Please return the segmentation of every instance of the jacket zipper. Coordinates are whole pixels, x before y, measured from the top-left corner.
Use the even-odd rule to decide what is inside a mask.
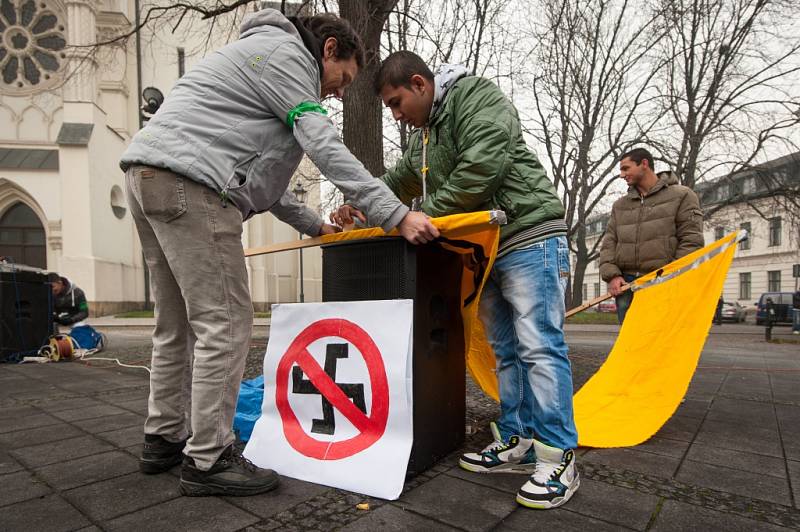
[[[639,271],[640,267],[639,260],[639,245],[640,229],[643,215],[644,207],[644,196],[640,196],[640,207],[638,219],[637,223],[636,236],[634,244],[635,252],[635,264],[637,269],[636,273],[636,277],[639,277]]]

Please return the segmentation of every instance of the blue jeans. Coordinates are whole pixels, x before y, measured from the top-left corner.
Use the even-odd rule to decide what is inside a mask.
[[[565,292],[570,269],[566,237],[552,237],[528,247],[511,252],[496,261],[485,286],[480,304],[480,316],[485,328],[489,342],[496,355],[501,411],[497,424],[504,441],[514,434],[528,439],[534,437],[545,444],[562,449],[571,449],[577,446],[577,434],[574,422],[572,374],[563,329],[565,310]]]
[[[618,320],[621,326],[624,321],[626,315],[631,305],[634,294],[632,290],[627,290],[615,298],[617,309]],[[626,283],[632,283],[637,277],[633,275],[623,274],[623,277]]]

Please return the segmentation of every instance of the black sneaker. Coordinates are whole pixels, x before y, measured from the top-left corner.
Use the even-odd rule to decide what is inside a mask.
[[[145,440],[142,453],[139,462],[139,468],[142,473],[149,474],[155,474],[165,472],[182,462],[183,457],[182,452],[186,444],[186,440],[175,442],[170,442],[161,436],[157,435],[145,434]]]
[[[259,468],[247,459],[231,445],[222,454],[210,470],[204,471],[197,468],[193,459],[189,456],[184,457],[181,474],[180,488],[182,495],[191,496],[225,495],[232,496],[249,496],[269,491],[276,488],[279,483],[279,476],[272,470]]]

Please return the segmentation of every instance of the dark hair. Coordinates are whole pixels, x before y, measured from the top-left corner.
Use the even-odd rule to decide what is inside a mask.
[[[635,148],[624,153],[620,156],[620,161],[626,158],[630,159],[638,165],[640,165],[643,160],[646,160],[649,164],[649,168],[652,170],[654,166],[654,160],[652,154],[647,150],[643,148]]]
[[[419,75],[432,82],[435,76],[425,62],[417,55],[409,51],[399,51],[391,54],[383,61],[374,79],[373,86],[376,94],[380,94],[384,86],[388,84],[394,87],[403,87],[410,88],[410,81],[412,76]]]
[[[324,44],[331,37],[336,39],[337,45],[335,56],[341,59],[349,59],[354,57],[359,68],[363,68],[365,63],[365,53],[363,43],[360,37],[349,22],[345,19],[329,13],[321,13],[308,18],[299,17],[303,24],[319,41],[320,53],[324,57]]]

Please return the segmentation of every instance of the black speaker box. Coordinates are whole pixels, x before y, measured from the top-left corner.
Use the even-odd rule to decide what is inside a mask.
[[[413,321],[413,426],[414,440],[407,472],[411,476],[421,473],[463,444],[465,425],[465,354],[463,325],[460,310],[461,296],[462,256],[433,243],[420,246],[411,245],[401,238],[387,237],[360,241],[335,243],[323,246],[323,302],[342,301],[409,299],[414,300]]]
[[[5,361],[12,355],[23,352],[38,350],[50,334],[50,301],[51,289],[46,275],[37,272],[1,270],[0,275],[0,361]]]

